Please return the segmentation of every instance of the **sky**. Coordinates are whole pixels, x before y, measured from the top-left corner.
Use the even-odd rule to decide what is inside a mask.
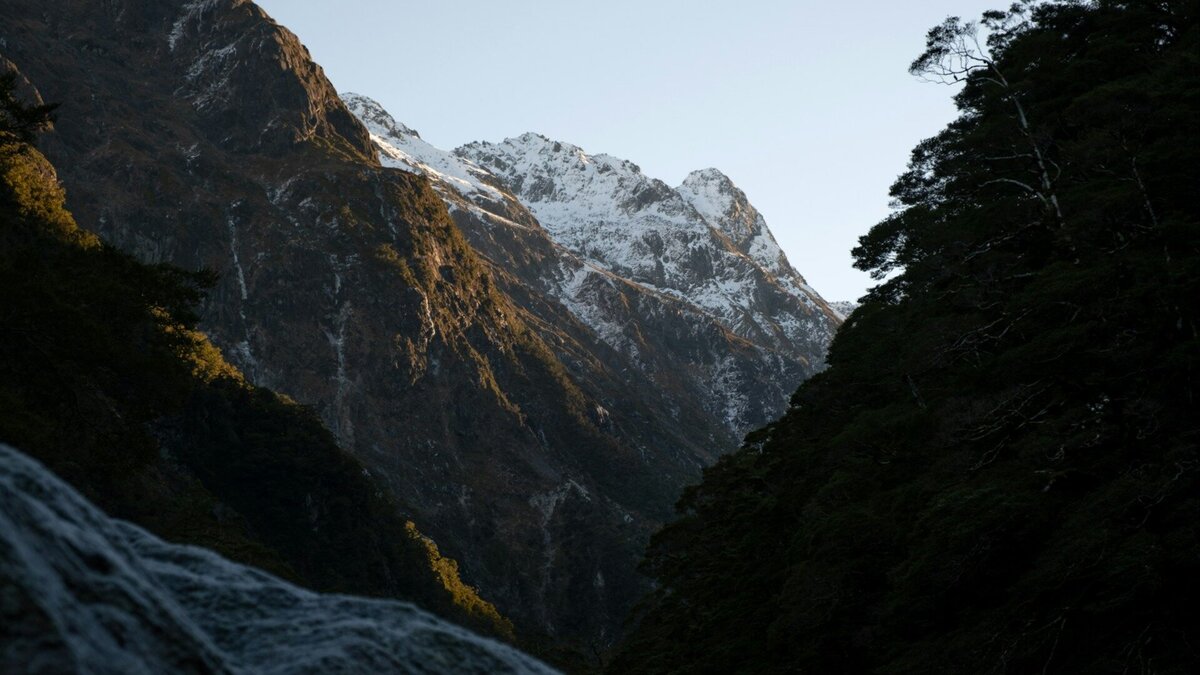
[[[985,10],[1008,4],[997,0],[834,1],[788,0],[455,0],[256,0],[271,15],[298,35],[339,91],[369,95],[435,146],[449,150],[474,140],[499,141],[528,131],[635,162],[648,175],[675,187],[690,171],[714,166],[730,176],[762,214],[794,266],[828,300],[857,300],[872,283],[868,275],[853,269],[850,252],[858,238],[889,213],[888,187],[905,168],[911,148],[955,118],[952,87],[922,82],[907,73],[908,64],[922,51],[926,30],[951,15],[975,19]]]

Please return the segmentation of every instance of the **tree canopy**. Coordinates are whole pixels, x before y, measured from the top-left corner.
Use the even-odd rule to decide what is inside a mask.
[[[855,264],[879,280],[831,346],[828,369],[799,388],[784,419],[749,436],[741,450],[718,463],[679,503],[680,518],[653,538],[644,567],[660,586],[642,605],[635,630],[612,666],[612,672],[1196,672],[1200,667],[1200,422],[1197,393],[1200,232],[1196,202],[1200,176],[1200,10],[1195,0],[1127,1],[1018,3],[973,25],[954,18],[930,30],[926,51],[911,65],[915,75],[955,84],[959,118],[914,149],[909,167],[891,188],[896,210],[859,240]]]
[[[14,140],[26,143],[33,143],[39,133],[49,128],[53,122],[53,112],[58,108],[57,104],[30,103],[21,99],[17,92],[18,86],[17,72],[13,71],[0,73],[0,140]]]

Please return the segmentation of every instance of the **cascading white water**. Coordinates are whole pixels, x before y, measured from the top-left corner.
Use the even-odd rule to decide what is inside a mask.
[[[133,525],[108,517],[40,464],[8,446],[0,445],[0,673],[150,673],[553,673],[551,669],[516,650],[443,621],[407,603],[313,593],[200,548],[167,543]]]

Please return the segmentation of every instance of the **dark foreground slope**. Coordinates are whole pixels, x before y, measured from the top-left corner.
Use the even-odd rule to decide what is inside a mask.
[[[915,71],[930,76],[962,63],[973,67],[957,100],[963,115],[943,132],[920,145],[892,193],[904,207],[866,235],[856,253],[860,268],[898,274],[876,288],[836,336],[828,370],[800,388],[786,417],[750,436],[742,450],[720,462],[681,502],[682,517],[655,537],[646,567],[661,582],[612,672],[1059,672],[1196,672],[1200,665],[1200,419],[1198,411],[1200,237],[1195,191],[1200,182],[1200,37],[1196,2],[1101,2],[1093,4],[1048,3],[1027,14],[992,13],[991,62],[955,21],[935,29]]]
[[[442,615],[495,633],[512,633],[509,624],[459,580],[453,564],[401,517],[402,506],[387,499],[359,462],[341,450],[313,413],[285,398],[249,384],[195,328],[195,308],[210,277],[165,266],[145,266],[75,225],[52,167],[34,147],[0,128],[0,442],[13,443],[36,457],[115,517],[131,520],[169,540],[209,547],[232,559],[267,569],[315,589],[411,599]],[[9,100],[9,90],[0,86],[0,101]]]
[[[407,603],[318,594],[302,590],[268,574],[229,561],[203,549],[164,542],[136,526],[106,516],[41,465],[9,447],[0,444],[0,567],[0,584],[5,600],[0,606],[0,671],[7,673],[119,673],[129,675],[212,673],[409,673],[548,674],[553,671],[512,649],[440,620]]]

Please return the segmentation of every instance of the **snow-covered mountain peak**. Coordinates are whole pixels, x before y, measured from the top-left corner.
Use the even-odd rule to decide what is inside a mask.
[[[448,204],[457,223],[486,255],[557,301],[596,336],[652,374],[657,353],[673,363],[672,374],[682,367],[704,382],[703,405],[738,435],[763,413],[763,373],[814,372],[840,318],[788,263],[757,210],[729,178],[715,168],[693,172],[678,189],[645,174],[637,164],[605,153],[590,154],[581,147],[531,132],[497,142],[472,142],[447,153],[399,130],[389,115],[353,97],[346,102],[370,130],[383,163],[426,175]],[[685,344],[703,334],[720,335],[714,344],[723,345],[708,356],[653,347],[659,336],[671,335],[667,342]],[[795,384],[789,383],[771,396],[784,401]],[[732,351],[749,348],[756,356],[731,356]]]
[[[342,98],[347,107],[365,126],[378,150],[381,163],[385,166],[427,176],[433,180],[436,187],[445,187],[466,197],[487,202],[503,202],[508,199],[503,190],[497,187],[490,174],[473,163],[436,147],[423,140],[416,131],[397,121],[376,101],[362,94],[345,93]]]
[[[605,154],[590,155],[576,146],[531,133],[497,143],[474,142],[454,152],[493,173],[524,203],[555,240],[579,256],[622,277],[699,306],[723,320],[736,334],[749,335],[778,319],[768,314],[794,312],[795,325],[779,331],[780,345],[825,332],[824,323],[808,318],[816,314],[832,315],[824,303],[789,264],[762,217],[730,179],[714,168],[693,173],[678,190],[645,175],[636,164]],[[788,298],[760,315],[748,310],[764,284],[777,286]]]
[[[710,168],[691,172],[676,190],[711,226],[728,237],[735,247],[794,291],[802,290],[811,291],[802,277],[791,265],[767,225],[764,217],[750,202],[745,193],[724,173],[714,168]]]
[[[677,190],[710,224],[726,234],[738,245],[760,233],[766,228],[765,220],[751,204],[743,191],[737,187],[729,177],[715,168],[711,168],[691,172]]]
[[[681,186],[712,184],[736,189],[731,179],[719,169],[712,167],[692,171],[684,180]]]
[[[578,146],[536,134],[526,134],[497,143],[477,142],[460,147],[454,154],[469,159],[497,175],[534,213],[546,228],[559,238],[567,236],[565,229],[584,222],[607,227],[626,228],[640,224],[629,217],[634,214],[685,227],[695,227],[697,220],[692,210],[675,191],[661,181],[647,177],[636,163],[606,154],[589,154]]]
[[[421,137],[417,131],[395,120],[380,103],[369,97],[355,93],[347,93],[340,95],[343,101],[351,112],[362,121],[371,133],[385,137]]]

